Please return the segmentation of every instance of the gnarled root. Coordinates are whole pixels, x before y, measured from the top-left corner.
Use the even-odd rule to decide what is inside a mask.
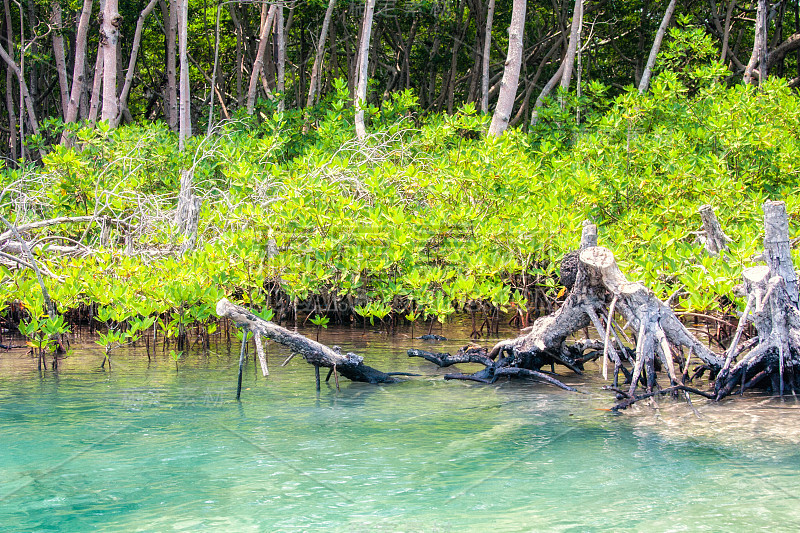
[[[565,384],[559,380],[543,372],[508,365],[512,362],[509,358],[502,358],[496,361],[489,358],[485,348],[474,346],[466,346],[454,355],[447,353],[434,353],[416,349],[409,349],[407,353],[411,357],[421,357],[441,367],[446,367],[461,363],[476,363],[483,364],[486,368],[473,374],[454,373],[443,376],[447,380],[469,380],[484,383],[493,383],[502,376],[530,378],[539,381],[551,384],[568,391],[576,391],[576,389]]]
[[[674,349],[688,348],[690,355],[685,362],[687,369],[692,354],[709,367],[718,371],[723,362],[703,344],[690,334],[670,308],[640,283],[628,281],[619,269],[611,251],[597,246],[595,226],[589,224],[584,226],[574,285],[562,307],[553,314],[539,318],[524,335],[497,343],[487,354],[473,347],[464,348],[455,356],[410,350],[409,355],[422,357],[441,366],[470,362],[484,363],[485,369],[472,375],[456,374],[449,377],[491,383],[503,375],[534,377],[553,384],[554,378],[539,371],[543,366],[557,363],[566,366],[577,373],[582,373],[584,361],[603,356],[603,374],[607,378],[609,361],[614,363],[613,386],[617,387],[619,373],[623,372],[630,387],[623,398],[635,401],[637,388],[641,382],[649,395],[656,387],[656,369],[667,368],[671,387],[683,386],[685,372],[677,374],[673,357]],[[591,325],[602,335],[604,339],[567,342],[574,334]],[[630,337],[615,321],[618,314],[632,330]],[[630,373],[623,365],[627,362],[633,366]],[[558,381],[557,386],[568,387]]]
[[[646,394],[651,394],[656,386],[655,374],[658,360],[667,371],[671,388],[683,384],[676,371],[673,355],[674,348],[686,348],[703,362],[713,368],[720,368],[721,360],[703,344],[690,334],[670,308],[659,299],[641,283],[629,282],[618,268],[611,252],[605,248],[595,247],[581,253],[581,263],[590,279],[598,278],[614,303],[615,309],[636,332],[636,356],[627,397],[635,398],[637,388],[641,380],[646,388]],[[607,334],[606,349],[612,348]],[[610,332],[612,328],[605,328]]]
[[[772,391],[782,395],[787,388],[794,391],[800,388],[799,376],[795,373],[795,367],[800,365],[800,312],[791,304],[783,277],[771,274],[769,266],[757,266],[745,270],[743,276],[748,295],[748,302],[740,321],[740,325],[729,349],[715,385],[716,399],[722,399],[738,387],[741,392],[762,382],[765,378],[770,377]],[[737,343],[744,324],[751,319],[757,331],[757,344],[737,361],[737,354],[745,351],[738,349]]]
[[[787,388],[794,392],[800,389],[800,377],[794,371],[800,364],[800,318],[797,275],[791,258],[788,221],[785,203],[781,201],[766,201],[763,207],[764,217],[764,265],[746,269],[743,274],[745,288],[748,295],[747,304],[715,385],[716,399],[721,399],[737,388],[742,392],[763,382],[766,378],[770,378],[769,387],[773,392],[782,395]],[[740,346],[738,342],[747,321],[752,321],[757,332],[755,346]]]

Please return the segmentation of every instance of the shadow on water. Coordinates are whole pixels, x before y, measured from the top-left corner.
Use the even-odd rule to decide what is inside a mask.
[[[755,396],[739,397],[717,404],[695,399],[693,405],[666,397],[644,402],[621,414],[607,412],[614,398],[602,391],[598,368],[590,366],[584,376],[561,375],[584,393],[576,394],[527,381],[501,381],[494,385],[443,381],[444,370],[404,354],[409,346],[448,351],[466,344],[468,332],[458,326],[444,332],[450,340],[432,344],[411,338],[406,330],[392,336],[358,328],[334,328],[320,332],[320,341],[363,355],[379,370],[421,373],[400,384],[379,386],[342,381],[338,393],[331,382],[315,392],[313,368],[298,357],[281,367],[288,354],[281,346],[269,345],[270,376],[263,379],[250,351],[241,402],[234,401],[238,352],[221,344],[207,354],[191,353],[176,372],[173,360],[159,352],[150,364],[139,348],[115,353],[113,371],[98,370],[102,353],[86,344],[60,365],[60,371],[37,374],[34,361],[18,352],[0,353],[0,525],[11,530],[198,531],[300,531],[323,528],[344,531],[526,531],[530,530],[579,531],[630,529],[717,531],[761,527],[765,524],[800,525],[800,402]],[[302,332],[315,337],[313,327]]]

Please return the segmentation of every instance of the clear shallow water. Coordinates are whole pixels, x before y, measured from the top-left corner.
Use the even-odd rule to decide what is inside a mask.
[[[399,385],[377,386],[342,381],[342,392],[326,386],[316,395],[312,368],[299,358],[280,368],[287,351],[271,345],[270,376],[264,380],[249,360],[240,404],[234,401],[237,355],[223,346],[208,355],[192,354],[176,373],[173,361],[161,355],[149,365],[142,352],[119,352],[111,372],[99,371],[100,353],[86,348],[64,362],[59,372],[36,373],[34,362],[17,351],[0,354],[0,531],[309,531],[321,529],[344,531],[594,531],[623,529],[664,531],[797,530],[800,523],[800,403],[759,397],[739,398],[718,405],[695,399],[693,406],[669,400],[641,404],[619,416],[605,411],[613,402],[591,370],[583,378],[564,378],[587,394],[576,394],[529,382],[509,382],[492,385],[442,381],[443,370],[404,355],[406,347],[427,345],[403,335],[392,337],[350,329],[323,333],[321,340],[362,354],[379,369],[423,373]],[[463,339],[433,345],[437,349],[455,349]]]

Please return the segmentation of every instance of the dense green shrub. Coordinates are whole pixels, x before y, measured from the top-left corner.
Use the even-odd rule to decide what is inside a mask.
[[[663,298],[680,288],[689,289],[679,305],[689,311],[726,310],[742,269],[760,248],[761,205],[766,198],[783,198],[794,222],[800,215],[797,174],[800,169],[800,101],[782,80],[770,80],[758,90],[745,86],[724,87],[702,72],[689,79],[668,70],[654,80],[651,92],[644,97],[632,90],[607,103],[602,87],[594,87],[584,101],[553,102],[531,133],[512,130],[499,139],[484,136],[489,121],[468,105],[453,115],[417,116],[413,94],[403,93],[370,112],[374,133],[362,144],[355,140],[345,84],[311,113],[262,113],[259,121],[244,117],[218,126],[210,137],[192,137],[181,155],[174,135],[162,124],[132,125],[111,131],[102,127],[80,129],[77,149],[53,148],[41,165],[2,170],[3,215],[18,222],[86,213],[110,217],[102,224],[49,228],[46,233],[80,241],[93,251],[81,257],[63,257],[39,246],[39,259],[64,280],[47,282],[61,310],[92,302],[126,310],[119,318],[162,314],[164,331],[209,321],[214,301],[223,295],[258,307],[310,299],[315,312],[325,313],[336,300],[348,301],[363,318],[382,318],[392,312],[443,318],[467,304],[481,302],[484,311],[529,306],[537,293],[556,298],[558,260],[578,243],[581,222],[588,217],[600,225],[601,244],[612,249],[629,277],[643,280]],[[196,192],[203,200],[197,250],[180,258],[149,253],[178,245],[181,238],[171,223],[182,169],[193,168]],[[731,254],[723,260],[705,257],[692,232],[700,229],[697,207],[712,203],[725,230],[733,239]],[[2,301],[23,300],[28,310],[42,309],[31,272],[3,270]],[[578,125],[569,105],[586,108]]]

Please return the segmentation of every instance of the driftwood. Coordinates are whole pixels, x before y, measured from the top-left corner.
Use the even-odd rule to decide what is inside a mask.
[[[407,374],[399,373],[385,373],[363,364],[363,358],[353,353],[342,354],[337,347],[329,347],[257,316],[246,308],[234,304],[223,298],[216,304],[216,312],[218,316],[230,319],[239,327],[255,336],[257,351],[262,364],[262,374],[269,375],[261,343],[262,336],[288,347],[295,353],[302,355],[307,362],[317,367],[331,368],[338,382],[338,373],[352,381],[366,382],[374,384],[383,383],[394,383],[399,380],[394,376]]]

